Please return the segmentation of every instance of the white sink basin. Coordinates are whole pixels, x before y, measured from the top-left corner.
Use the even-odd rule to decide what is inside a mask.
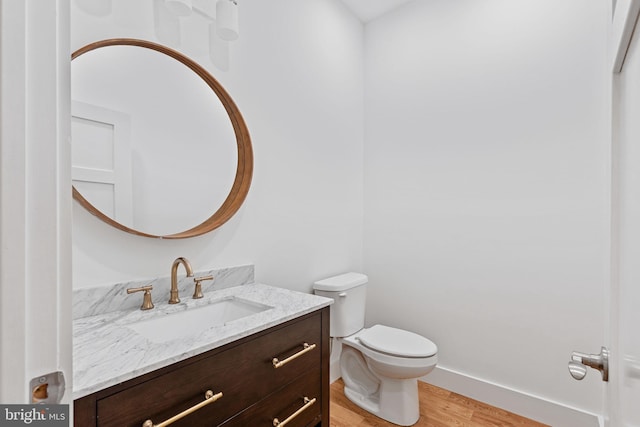
[[[224,325],[230,322],[268,310],[273,307],[233,297],[229,297],[203,306],[189,308],[186,310],[160,316],[127,325],[139,334],[156,343],[162,343],[190,336],[195,336],[211,328]]]

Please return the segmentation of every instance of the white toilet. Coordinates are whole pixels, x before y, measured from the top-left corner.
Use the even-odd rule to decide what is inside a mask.
[[[314,286],[315,294],[335,299],[330,309],[330,335],[335,338],[332,353],[341,350],[336,347],[336,341],[343,343],[340,358],[340,367],[345,386],[344,393],[352,402],[371,413],[390,422],[403,426],[414,425],[420,417],[418,396],[417,379],[431,372],[437,363],[437,346],[429,340],[417,334],[403,330],[380,325],[364,328],[367,276],[359,273],[347,273],[316,282]]]

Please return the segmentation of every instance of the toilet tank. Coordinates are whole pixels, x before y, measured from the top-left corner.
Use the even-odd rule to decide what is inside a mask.
[[[314,283],[314,293],[321,296],[331,298],[335,301],[330,307],[330,336],[335,337],[343,337],[351,335],[364,327],[366,295],[366,284],[369,278],[363,274],[350,272],[318,281]]]

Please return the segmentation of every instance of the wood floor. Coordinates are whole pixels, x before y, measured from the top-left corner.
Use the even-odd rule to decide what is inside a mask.
[[[440,388],[418,381],[419,387],[421,416],[415,427],[512,427],[543,427],[548,426],[506,411]],[[361,409],[346,398],[343,392],[344,383],[339,380],[331,385],[330,407],[331,419],[330,426],[335,427],[363,427],[367,426],[378,427],[396,426],[378,418]]]

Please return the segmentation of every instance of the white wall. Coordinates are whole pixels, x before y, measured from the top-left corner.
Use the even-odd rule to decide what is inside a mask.
[[[603,386],[596,371],[580,383],[568,375],[567,364],[572,349],[597,353],[603,342],[605,319],[603,297],[608,281],[609,213],[609,166],[608,97],[606,59],[608,6],[601,0],[481,0],[419,0],[365,26],[365,188],[364,271],[371,277],[367,323],[384,323],[424,334],[439,345],[439,366],[488,382],[587,411],[600,413]]]
[[[240,5],[240,38],[225,50],[214,66],[206,51],[207,31],[200,20],[186,24],[192,33],[204,28],[204,35],[193,44],[173,45],[203,65],[221,82],[241,110],[252,137],[255,160],[253,183],[246,202],[235,217],[221,228],[204,236],[180,241],[153,240],[126,234],[100,222],[74,203],[73,234],[73,276],[74,288],[132,279],[168,275],[172,260],[178,256],[187,256],[196,270],[255,263],[257,281],[308,292],[314,280],[333,274],[362,268],[363,92],[362,25],[336,0],[271,0],[243,0]],[[170,38],[161,40],[156,37],[152,1],[111,0],[111,14],[101,17],[84,12],[79,6],[97,2],[72,0],[72,51],[95,40],[116,37],[135,37],[170,44]]]

